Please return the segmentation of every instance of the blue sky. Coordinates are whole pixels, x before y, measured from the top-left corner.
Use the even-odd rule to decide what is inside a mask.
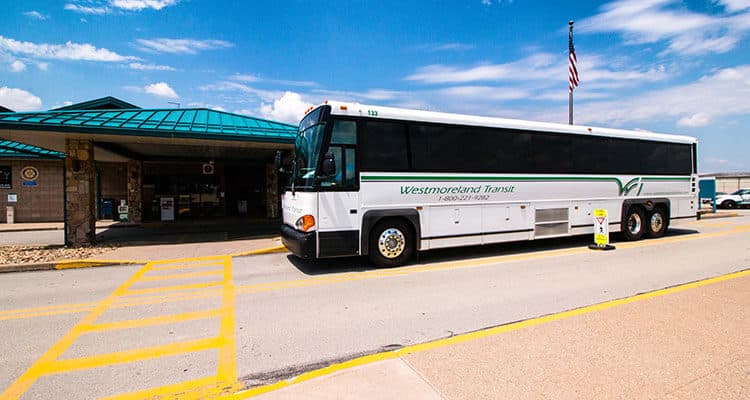
[[[0,103],[17,111],[40,110],[109,95],[149,108],[184,107],[208,107],[295,123],[309,105],[328,99],[424,109],[567,123],[567,21],[573,18],[581,83],[575,94],[575,123],[686,134],[699,137],[701,172],[750,171],[750,34],[750,0],[525,1],[521,0],[389,1],[312,2],[308,1],[110,0],[4,1],[0,15]]]

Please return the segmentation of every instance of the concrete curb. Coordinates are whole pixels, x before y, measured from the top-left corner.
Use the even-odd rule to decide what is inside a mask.
[[[85,259],[83,260],[71,260],[52,262],[0,265],[0,273],[36,271],[76,269],[110,266],[133,265],[145,264],[149,262],[145,260],[107,260]],[[258,255],[287,252],[287,249],[282,245],[242,252],[227,254],[224,256],[235,257],[240,257]]]
[[[27,228],[19,227],[21,228],[1,229],[0,228],[0,233],[11,232],[20,232],[41,231],[46,231],[63,230],[63,228],[61,227],[53,227],[31,228]]]
[[[706,219],[726,218],[739,216],[740,215],[736,212],[721,212],[713,213],[710,212],[706,213],[701,213],[700,218],[701,220]]]

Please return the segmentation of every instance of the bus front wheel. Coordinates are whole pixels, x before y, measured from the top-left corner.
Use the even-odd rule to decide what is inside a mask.
[[[393,219],[389,218],[378,222],[370,233],[369,242],[369,257],[372,263],[380,267],[393,267],[402,265],[409,261],[414,254],[416,246],[413,230],[406,221],[399,219]]]
[[[623,221],[622,231],[626,240],[633,241],[641,239],[644,232],[644,214],[641,208],[637,206],[631,206],[628,210]]]

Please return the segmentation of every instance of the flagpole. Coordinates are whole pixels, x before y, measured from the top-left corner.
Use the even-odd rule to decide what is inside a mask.
[[[569,125],[573,125],[573,88],[572,83],[569,87]],[[573,41],[572,37],[573,33],[573,27],[574,21],[570,19],[569,24],[569,57],[571,56],[573,47]]]

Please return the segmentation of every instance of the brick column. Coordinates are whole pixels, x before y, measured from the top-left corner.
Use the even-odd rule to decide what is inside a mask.
[[[67,198],[65,206],[67,211],[67,245],[77,246],[95,243],[95,175],[93,142],[85,140],[66,139],[65,160],[65,173]]]
[[[278,180],[278,172],[274,164],[266,164],[266,202],[267,218],[279,218],[279,203]]]
[[[142,223],[142,162],[138,160],[129,160],[127,166],[127,192],[128,190],[127,202],[129,207],[128,222],[138,223]]]

